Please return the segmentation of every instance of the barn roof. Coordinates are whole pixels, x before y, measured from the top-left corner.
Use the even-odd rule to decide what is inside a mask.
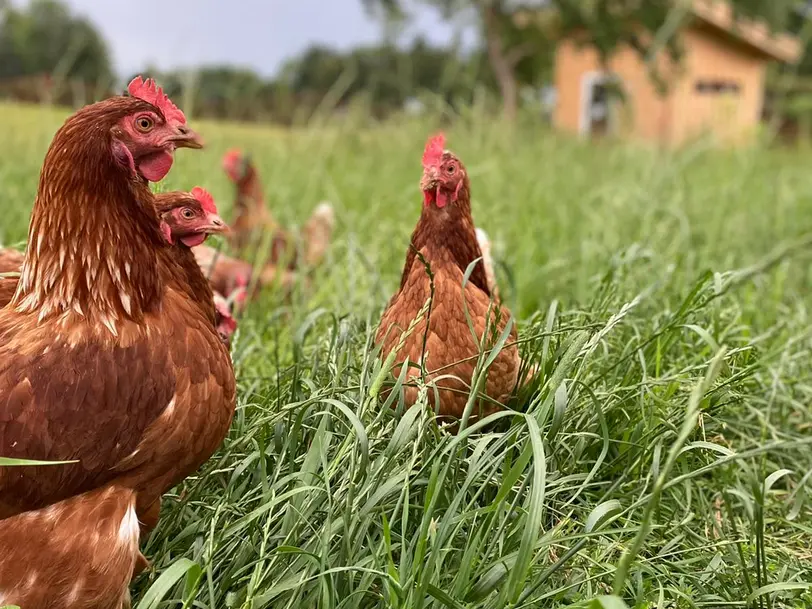
[[[766,59],[792,63],[799,61],[804,51],[799,38],[789,34],[777,34],[771,31],[765,22],[759,20],[747,19],[735,14],[731,4],[728,0],[672,0],[676,6],[682,3],[690,17],[700,24],[749,48]],[[517,26],[521,28],[528,27],[531,23],[541,27],[551,35],[555,33],[554,17],[556,10],[549,6],[543,9],[517,11],[513,17]]]
[[[712,29],[724,34],[751,48],[767,58],[792,63],[796,63],[802,55],[802,46],[798,38],[788,34],[773,34],[765,23],[757,20],[744,19],[736,16],[730,3],[723,0],[687,0],[689,4],[688,9],[698,21]]]

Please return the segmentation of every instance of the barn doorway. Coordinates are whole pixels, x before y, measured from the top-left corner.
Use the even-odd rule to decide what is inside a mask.
[[[600,138],[616,134],[618,125],[618,108],[622,95],[620,79],[615,74],[599,73],[588,73],[583,76],[581,91],[581,112],[579,129],[582,135],[594,138]]]

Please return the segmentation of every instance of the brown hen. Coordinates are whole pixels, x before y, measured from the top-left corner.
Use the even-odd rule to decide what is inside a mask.
[[[255,297],[262,288],[273,285],[277,285],[287,292],[293,287],[296,277],[294,272],[269,263],[260,269],[256,282],[255,289],[249,294],[248,289],[252,279],[253,267],[250,263],[230,256],[214,248],[203,245],[193,249],[194,255],[203,272],[209,279],[214,290],[227,297],[234,296],[236,306],[241,307],[248,296]]]
[[[236,329],[236,323],[228,312],[228,321],[224,321],[222,312],[217,305],[217,301],[190,248],[200,245],[209,235],[226,233],[228,228],[219,215],[211,195],[201,187],[196,187],[190,192],[175,191],[156,195],[155,206],[161,220],[162,235],[172,247],[163,255],[171,285],[185,292],[215,329],[228,347],[227,340]],[[161,503],[157,502],[139,512],[143,535],[149,533],[158,523]],[[221,327],[224,323],[229,327],[224,338]]]
[[[232,222],[232,235],[231,244],[240,255],[252,259],[254,251],[261,242],[263,234],[271,234],[270,254],[267,262],[274,267],[295,269],[301,265],[296,236],[285,230],[277,223],[266,204],[260,179],[256,168],[248,156],[235,148],[226,153],[223,159],[223,169],[236,187],[235,209],[237,214]],[[322,262],[330,242],[335,223],[334,211],[330,203],[322,202],[315,209],[301,231],[301,236],[304,261],[308,266],[316,266]]]
[[[470,207],[470,183],[465,167],[455,155],[443,149],[444,137],[436,136],[427,143],[423,159],[424,170],[421,185],[425,202],[419,221],[412,235],[399,289],[390,301],[382,317],[376,340],[381,346],[383,358],[395,351],[395,376],[400,375],[400,368],[407,358],[412,365],[422,363],[426,372],[425,380],[438,388],[440,403],[436,403],[433,387],[428,387],[428,400],[439,414],[457,419],[462,417],[469,397],[476,361],[480,350],[471,333],[466,319],[466,306],[479,341],[489,325],[486,350],[504,330],[511,313],[492,298],[484,264],[478,261],[463,290],[464,274],[470,263],[482,256],[476,235]],[[515,388],[520,363],[516,343],[516,329],[512,327],[507,343],[490,366],[482,391],[484,395],[475,402],[472,420],[500,409],[508,400]],[[404,388],[405,405],[410,408],[417,400],[418,390],[414,382],[422,375],[414,369],[407,374],[412,383]],[[420,256],[428,264],[433,277],[434,292],[427,315],[422,311],[431,295],[432,281]]]
[[[202,304],[210,317],[212,312],[209,303],[213,305],[213,322],[222,339],[228,347],[231,338],[237,327],[237,323],[232,314],[231,305],[219,292],[212,290],[210,283],[203,274],[192,248],[201,247],[203,242],[208,235],[228,233],[229,229],[219,216],[212,196],[205,190],[196,186],[190,193],[180,192],[173,192],[156,195],[156,207],[166,228],[165,236],[170,243],[177,246],[173,251],[176,264],[183,270],[184,278],[190,288],[192,297]]]
[[[200,147],[199,139],[186,125],[184,116],[153,83],[137,80],[130,86],[131,97],[117,97],[84,108],[69,118],[54,137],[43,164],[20,281],[11,303],[0,311],[0,456],[52,461],[77,460],[72,464],[0,468],[0,520],[111,486],[131,491],[122,520],[154,510],[162,494],[199,467],[217,448],[227,432],[235,407],[235,381],[229,354],[215,330],[210,313],[212,303],[198,303],[180,279],[170,246],[165,242],[148,182],[163,179],[170,169],[176,147]],[[0,555],[0,573],[10,568],[11,556]],[[32,574],[50,557],[45,553],[39,562],[27,565]],[[56,589],[49,606],[58,606]],[[78,545],[74,560],[84,560]],[[110,607],[97,603],[86,607]]]

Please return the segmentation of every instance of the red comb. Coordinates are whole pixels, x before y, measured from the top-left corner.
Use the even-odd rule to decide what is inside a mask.
[[[161,87],[158,86],[153,79],[149,79],[143,80],[141,76],[137,76],[128,84],[128,93],[132,96],[147,102],[160,109],[167,121],[174,121],[182,124],[186,124],[186,119],[183,113],[164,93]]]
[[[427,141],[422,159],[423,168],[437,167],[441,162],[445,144],[445,137],[443,133],[439,133],[431,137]]]
[[[224,155],[223,160],[224,165],[228,163],[234,163],[238,161],[242,158],[242,154],[241,150],[237,148],[229,149]]]
[[[212,196],[208,191],[200,187],[194,187],[191,192],[192,196],[200,203],[202,208],[208,213],[217,213],[217,209]]]

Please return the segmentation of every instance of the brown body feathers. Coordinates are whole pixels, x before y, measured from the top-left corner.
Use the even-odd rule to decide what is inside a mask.
[[[109,486],[0,521],[0,606],[15,605],[25,609],[130,609],[128,584],[140,555],[138,549],[140,535],[138,518],[135,512],[135,492],[125,487]]]

